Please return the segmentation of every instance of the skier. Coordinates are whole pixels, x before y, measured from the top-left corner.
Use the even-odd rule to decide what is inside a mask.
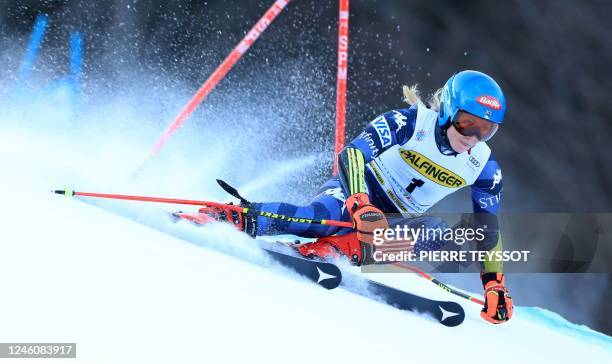
[[[422,214],[447,195],[470,185],[474,216],[471,223],[487,227],[484,239],[478,243],[481,250],[501,250],[501,238],[498,226],[497,217],[502,195],[502,171],[486,142],[495,134],[502,122],[506,109],[505,97],[499,85],[489,76],[481,72],[466,70],[453,75],[442,88],[432,95],[427,106],[421,101],[416,86],[404,87],[404,97],[410,107],[384,113],[373,120],[338,156],[339,176],[331,179],[321,187],[319,193],[308,206],[297,206],[283,202],[261,203],[249,203],[250,209],[297,217],[353,221],[355,231],[349,232],[336,227],[310,224],[243,214],[242,206],[204,207],[195,218],[184,213],[181,217],[200,222],[215,220],[228,221],[252,236],[287,234],[319,238],[316,242],[299,246],[298,251],[304,255],[325,257],[339,253],[346,256],[356,265],[371,263],[373,254],[379,247],[371,244],[374,230],[389,226],[384,213],[397,213],[414,216]],[[508,321],[512,316],[513,303],[507,289],[500,265],[493,262],[485,262],[482,267],[481,278],[485,293],[485,305],[480,315],[489,322],[497,324]],[[414,249],[440,250],[445,241],[418,241]],[[428,221],[428,225],[441,223]]]

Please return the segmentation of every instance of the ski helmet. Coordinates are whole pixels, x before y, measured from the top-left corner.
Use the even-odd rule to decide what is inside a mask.
[[[501,124],[506,110],[506,102],[505,97],[500,87],[493,78],[481,72],[469,70],[465,70],[451,76],[444,86],[440,101],[440,110],[438,116],[438,121],[440,126],[444,126],[453,121],[458,111],[463,111],[494,123]]]

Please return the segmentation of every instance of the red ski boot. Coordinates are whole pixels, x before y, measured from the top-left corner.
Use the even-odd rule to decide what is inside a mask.
[[[370,260],[372,253],[372,245],[358,242],[356,232],[352,232],[347,234],[319,238],[315,242],[302,244],[295,247],[298,252],[305,257],[312,258],[316,257],[328,259],[343,256],[348,257],[353,264],[360,265]]]
[[[187,220],[199,225],[202,225],[213,222],[227,222],[235,226],[238,230],[246,232],[250,236],[255,237],[256,231],[256,225],[257,217],[244,212],[244,207],[237,205],[231,204],[219,204],[212,206],[205,206],[199,209],[197,213],[187,213],[180,211],[173,213],[172,215],[177,218]]]

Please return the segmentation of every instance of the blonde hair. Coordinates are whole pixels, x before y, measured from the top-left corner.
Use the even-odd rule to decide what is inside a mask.
[[[421,101],[420,94],[418,87],[418,83],[410,86],[405,85],[402,87],[403,93],[403,100],[410,105],[413,105]],[[444,89],[440,88],[430,95],[429,99],[427,101],[429,108],[437,112],[439,111],[440,107],[440,98],[443,90]]]

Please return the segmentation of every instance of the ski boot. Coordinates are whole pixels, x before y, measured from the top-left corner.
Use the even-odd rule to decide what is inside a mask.
[[[311,243],[297,244],[293,246],[302,256],[309,258],[336,259],[342,256],[346,257],[356,266],[371,264],[377,264],[373,257],[375,252],[379,251],[382,253],[395,254],[403,252],[412,252],[414,249],[414,244],[412,239],[402,240],[388,240],[383,244],[376,246],[372,244],[358,241],[356,232],[352,232],[344,235],[338,235],[318,238],[316,241]]]
[[[336,259],[340,257],[346,257],[355,265],[360,265],[371,260],[372,252],[372,248],[371,244],[362,243],[358,241],[356,232],[352,232],[344,235],[338,235],[318,238],[315,242],[300,244],[293,247],[303,256],[311,259],[315,257],[325,259]]]

